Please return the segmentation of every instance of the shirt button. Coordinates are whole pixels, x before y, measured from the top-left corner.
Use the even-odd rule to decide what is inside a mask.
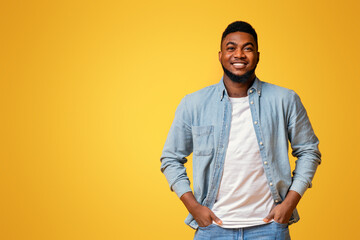
[[[254,121],[254,124],[257,124],[257,121]]]
[[[278,203],[279,201],[280,200],[275,200],[275,203]]]
[[[251,101],[250,103],[253,104],[255,102]]]
[[[252,90],[248,91],[251,93],[254,91]]]
[[[258,143],[261,145],[263,145],[263,142]]]
[[[260,91],[258,91],[258,94],[260,94]]]
[[[274,183],[270,182],[270,186],[274,185],[272,184]]]
[[[267,165],[267,161],[265,161],[264,164]]]

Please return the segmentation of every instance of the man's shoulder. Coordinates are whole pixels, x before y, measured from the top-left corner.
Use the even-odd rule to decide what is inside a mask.
[[[219,84],[213,84],[196,91],[188,94],[183,98],[182,102],[189,112],[191,112],[195,113],[199,111],[206,111],[217,105],[217,99],[221,99],[220,98]]]
[[[262,96],[268,97],[281,98],[291,98],[297,95],[294,90],[284,87],[274,84],[266,82],[261,82],[262,88]]]
[[[212,98],[220,94],[216,94],[219,93],[218,87],[218,83],[217,83],[203,88],[194,92],[187,94],[186,96],[189,100],[190,101],[195,103],[195,102],[199,101],[203,102],[204,100],[208,98]]]

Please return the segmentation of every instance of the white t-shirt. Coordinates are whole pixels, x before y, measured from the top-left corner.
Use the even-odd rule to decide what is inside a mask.
[[[225,159],[224,168],[219,190],[216,201],[212,209],[216,216],[220,218],[223,223],[220,227],[229,228],[240,228],[258,225],[265,224],[263,220],[269,213],[274,206],[274,204],[263,168],[262,161],[258,144],[256,137],[251,115],[248,96],[241,98],[230,98],[232,105],[232,118],[228,146]]]

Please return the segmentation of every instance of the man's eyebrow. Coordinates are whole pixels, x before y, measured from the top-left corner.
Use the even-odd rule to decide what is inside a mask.
[[[231,44],[234,45],[238,45],[234,42],[229,41],[231,42],[226,43],[226,47],[227,46]]]
[[[250,45],[254,47],[255,47],[253,43],[252,42],[248,42],[244,44],[243,47]]]

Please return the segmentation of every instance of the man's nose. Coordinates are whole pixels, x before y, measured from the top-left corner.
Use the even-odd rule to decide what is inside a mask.
[[[234,57],[239,58],[244,58],[245,56],[244,51],[243,53],[242,49],[238,48],[239,49],[236,49],[234,53]]]

